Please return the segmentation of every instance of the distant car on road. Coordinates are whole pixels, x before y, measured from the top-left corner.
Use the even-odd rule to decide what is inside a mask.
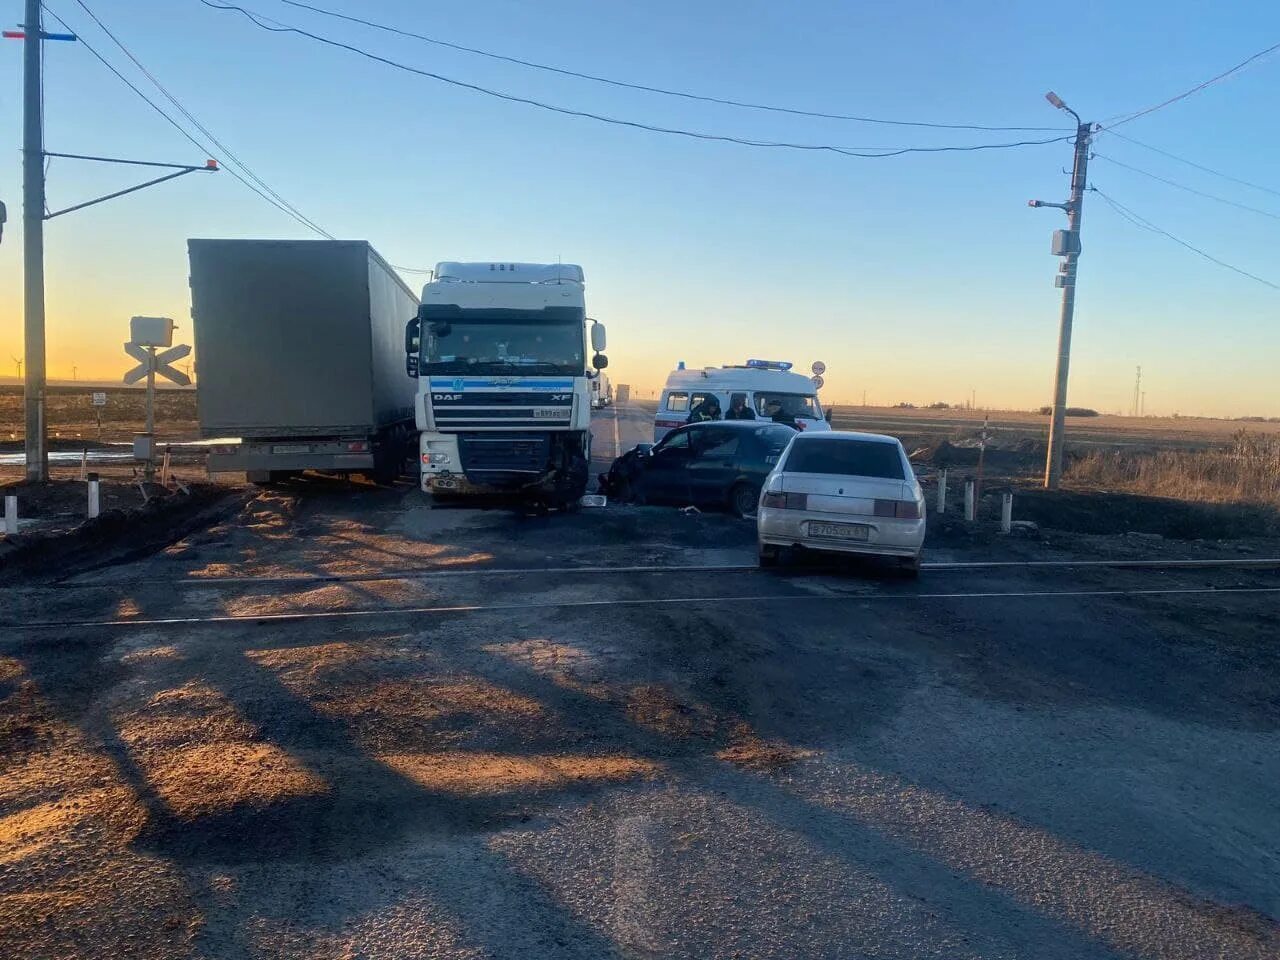
[[[925,532],[925,506],[923,492],[900,442],[894,437],[876,434],[833,431],[795,435],[765,483],[757,513],[759,560],[761,566],[777,565],[782,550],[791,547],[845,554],[874,555],[898,559],[908,574],[917,575]]]
[[[640,502],[726,507],[738,516],[750,516],[756,509],[762,485],[796,431],[790,427],[765,421],[707,421],[672,430],[657,445],[641,444],[614,460],[609,472],[601,477],[601,491],[616,499]]]

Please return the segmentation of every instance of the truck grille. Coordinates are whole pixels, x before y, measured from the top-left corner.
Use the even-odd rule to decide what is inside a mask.
[[[548,469],[550,457],[550,436],[532,436],[525,434],[506,435],[495,433],[487,433],[482,435],[460,435],[458,439],[462,470],[469,476],[473,473],[522,473],[541,474]]]
[[[560,428],[568,427],[572,420],[574,397],[572,389],[557,391],[523,391],[493,392],[472,390],[464,391],[450,391],[433,388],[430,397],[433,417],[437,427],[443,429],[497,429],[528,426]]]

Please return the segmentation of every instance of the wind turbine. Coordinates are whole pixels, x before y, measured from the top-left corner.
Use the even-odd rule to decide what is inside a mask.
[[[22,378],[22,370],[23,360],[15,356],[11,355],[11,359],[15,362],[17,370],[17,377],[20,381]]]

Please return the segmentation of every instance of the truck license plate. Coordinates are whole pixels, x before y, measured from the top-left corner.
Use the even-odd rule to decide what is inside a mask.
[[[568,408],[558,407],[552,407],[548,408],[533,408],[533,418],[538,419],[563,419],[568,413]]]
[[[821,522],[810,522],[808,526],[808,532],[810,536],[837,539],[866,541],[869,537],[869,527],[865,525]]]
[[[310,452],[310,447],[306,444],[281,444],[272,446],[272,453],[277,454],[306,454]]]

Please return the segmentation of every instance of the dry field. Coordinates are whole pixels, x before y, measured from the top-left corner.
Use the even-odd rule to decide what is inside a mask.
[[[1162,450],[1151,453],[1134,453],[1123,451],[1095,451],[1073,460],[1067,472],[1068,481],[1108,490],[1120,490],[1189,501],[1221,503],[1256,503],[1280,507],[1280,437],[1241,430],[1233,437],[1229,446],[1196,451]]]
[[[145,427],[145,389],[138,387],[101,387],[87,384],[81,387],[56,386],[49,388],[46,404],[51,449],[75,447],[86,441],[118,442],[127,441]],[[194,390],[159,389],[157,393],[156,416],[157,432],[161,439],[174,441],[195,439],[198,434],[196,418],[196,395]],[[14,447],[24,436],[23,394],[20,386],[0,385],[0,450]],[[91,394],[96,391],[107,392],[107,405],[102,408],[102,433],[99,437],[95,408],[91,404]]]

